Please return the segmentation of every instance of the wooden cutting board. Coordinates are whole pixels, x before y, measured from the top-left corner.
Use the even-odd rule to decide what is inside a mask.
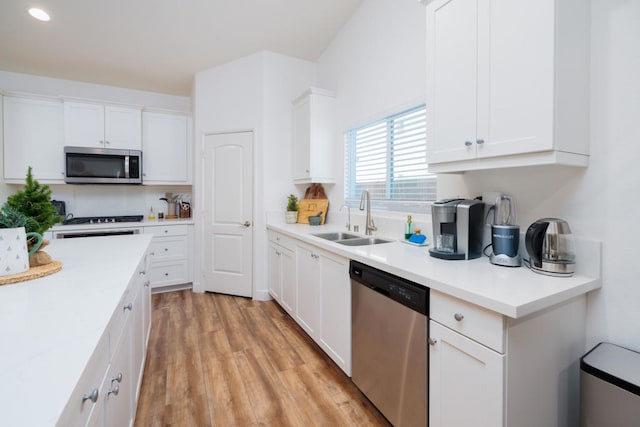
[[[299,199],[299,205],[300,209],[298,213],[298,223],[308,223],[308,217],[317,215],[319,211],[322,212],[320,224],[324,224],[329,203],[329,199]]]

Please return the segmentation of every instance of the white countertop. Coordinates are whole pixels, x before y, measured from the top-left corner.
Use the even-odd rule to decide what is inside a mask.
[[[151,240],[152,235],[139,234],[131,236],[117,236],[54,240],[46,249],[53,259],[63,262],[62,270],[52,275],[26,282],[0,286],[0,404],[1,424],[9,426],[53,426],[57,421],[116,308]]]
[[[268,228],[307,242],[342,256],[361,262],[477,305],[513,318],[520,318],[546,308],[566,301],[600,287],[599,275],[582,275],[579,271],[572,277],[552,277],[535,273],[525,267],[515,268],[492,265],[486,257],[465,261],[443,260],[431,257],[428,252],[428,246],[419,247],[396,241],[389,243],[365,246],[346,246],[317,237],[311,234],[346,230],[329,226],[310,226],[306,224],[269,224]],[[597,255],[599,259],[599,244],[597,244]],[[581,262],[579,256],[577,263]]]

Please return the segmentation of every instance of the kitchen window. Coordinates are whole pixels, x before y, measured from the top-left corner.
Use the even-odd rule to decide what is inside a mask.
[[[351,205],[358,205],[362,190],[368,190],[371,196],[372,206],[378,209],[424,212],[428,203],[436,199],[436,175],[428,172],[426,149],[426,105],[421,105],[362,126],[347,130],[345,134],[345,201]]]

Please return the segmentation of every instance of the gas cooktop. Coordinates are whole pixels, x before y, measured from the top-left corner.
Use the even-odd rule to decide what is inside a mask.
[[[117,216],[95,217],[74,217],[66,219],[62,222],[62,225],[91,224],[104,224],[109,223],[132,222],[141,222],[145,216],[142,215],[133,215],[129,216]]]

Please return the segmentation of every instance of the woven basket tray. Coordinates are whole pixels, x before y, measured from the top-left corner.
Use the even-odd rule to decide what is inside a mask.
[[[53,261],[47,264],[31,268],[27,271],[20,273],[10,275],[0,276],[0,285],[4,285],[9,284],[36,279],[42,277],[55,273],[61,270],[63,264],[59,261]]]

